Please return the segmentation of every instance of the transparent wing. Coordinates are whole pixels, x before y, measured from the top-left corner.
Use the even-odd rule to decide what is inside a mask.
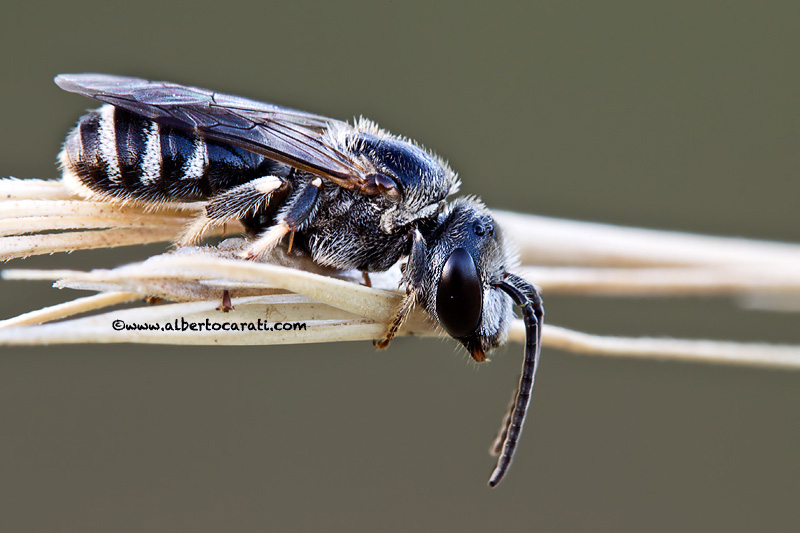
[[[359,189],[368,194],[376,194],[372,169],[355,160],[327,142],[324,134],[330,126],[349,127],[346,123],[321,116],[271,104],[197,88],[166,82],[150,81],[138,78],[97,74],[63,74],[55,77],[55,83],[64,90],[86,96],[110,104],[167,126],[200,134],[206,138],[240,147],[303,170],[323,176],[348,189]]]

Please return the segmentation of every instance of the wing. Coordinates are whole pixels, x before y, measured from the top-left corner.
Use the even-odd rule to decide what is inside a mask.
[[[61,74],[54,79],[55,83],[64,90],[86,96],[121,108],[169,127],[197,133],[205,138],[237,146],[289,165],[327,178],[345,188],[359,190],[366,194],[377,194],[381,192],[375,169],[349,156],[326,139],[325,133],[331,126],[350,128],[346,123],[317,115],[254,100],[166,82],[156,82],[137,78],[97,74]]]

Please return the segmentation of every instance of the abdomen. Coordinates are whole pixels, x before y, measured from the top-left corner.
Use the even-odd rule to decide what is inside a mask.
[[[218,192],[263,176],[272,175],[284,176],[289,172],[287,166],[240,148],[206,140],[198,135],[164,126],[112,106],[107,105],[83,116],[74,130],[69,134],[59,157],[63,168],[64,178],[71,186],[85,193],[124,200],[132,199],[150,202],[177,201],[198,201],[206,199]]]

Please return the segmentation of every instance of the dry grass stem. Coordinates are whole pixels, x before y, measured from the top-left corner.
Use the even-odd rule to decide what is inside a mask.
[[[4,201],[29,200],[65,200],[74,199],[74,195],[64,187],[61,181],[55,180],[27,179],[11,178],[0,179],[0,197]]]
[[[509,236],[519,245],[522,264],[621,267],[723,266],[728,267],[750,265],[796,269],[800,263],[800,245],[796,244],[704,235],[618,226],[513,213],[497,210],[495,215]]]
[[[691,296],[773,294],[800,297],[800,270],[761,266],[746,265],[738,267],[682,267],[666,268],[660,267],[626,268],[574,267],[525,267],[521,269],[527,278],[546,288],[548,294],[567,294],[633,296]]]
[[[0,322],[0,345],[131,342],[169,344],[273,344],[369,340],[382,336],[400,301],[398,268],[372,276],[373,287],[362,286],[360,273],[330,271],[277,250],[266,264],[243,261],[236,255],[248,245],[244,239],[231,238],[214,247],[187,247],[109,270],[5,270],[5,279],[54,280],[56,287],[94,291],[98,294],[28,313]],[[628,228],[500,212],[496,216],[520,250],[523,274],[550,294],[650,296],[726,295],[755,305],[800,309],[800,249],[799,245]],[[172,242],[191,221],[199,206],[176,204],[155,210],[133,205],[120,206],[74,198],[58,181],[0,179],[0,258],[5,260],[32,255],[157,242]],[[604,337],[546,325],[543,340],[546,347],[590,354],[800,368],[800,346],[671,339]],[[212,322],[304,322],[308,326],[303,331],[146,331],[111,327],[116,319],[128,324],[164,324],[180,320],[201,322],[207,319]],[[442,335],[421,312],[415,312],[401,333],[408,335]],[[103,308],[156,296],[171,303],[102,312]],[[235,311],[225,314],[217,310],[224,290],[230,291]],[[509,332],[511,341],[522,341],[524,333],[519,319]],[[81,313],[95,313],[84,318],[71,318]]]
[[[800,369],[800,346],[763,343],[726,342],[713,340],[705,340],[662,338],[606,336],[588,334],[555,326],[545,325],[543,343],[549,347],[571,352],[592,355],[707,363],[792,369]],[[512,337],[520,339],[525,335],[522,323],[515,323],[512,329]]]
[[[14,327],[35,325],[58,320],[74,316],[78,314],[94,311],[115,305],[141,299],[141,295],[134,293],[110,292],[76,299],[71,301],[22,314],[15,317],[0,321],[0,329]]]
[[[120,229],[49,234],[30,236],[16,236],[0,238],[0,256],[7,259],[81,250],[115,247],[166,241],[174,235],[174,231],[167,229],[145,228],[126,228]]]

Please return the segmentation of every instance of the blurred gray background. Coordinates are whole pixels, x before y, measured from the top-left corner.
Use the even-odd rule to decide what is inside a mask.
[[[401,338],[385,353],[366,343],[280,347],[77,346],[2,350],[0,357],[0,531],[796,531],[800,517],[800,373],[575,356],[545,348],[528,425],[510,476],[493,492],[484,484],[494,462],[487,453],[519,371],[521,346],[507,346],[487,365],[472,365],[453,342]],[[92,102],[57,90],[51,80],[59,72],[107,72],[170,80],[253,97],[345,119],[362,113],[396,133],[411,136],[450,160],[464,180],[464,192],[479,195],[492,207],[557,216],[667,229],[800,241],[798,220],[800,3],[794,2],[532,2],[342,2],[203,1],[179,3],[78,0],[63,4],[16,3],[5,7],[0,34],[3,80],[0,86],[0,175],[55,177],[55,157],[66,131]],[[597,333],[800,342],[797,315],[743,311],[727,300],[614,300],[548,297],[548,322]],[[153,246],[12,261],[7,267],[82,268],[123,264],[166,248]],[[44,283],[1,283],[2,318],[81,295],[56,291]]]

